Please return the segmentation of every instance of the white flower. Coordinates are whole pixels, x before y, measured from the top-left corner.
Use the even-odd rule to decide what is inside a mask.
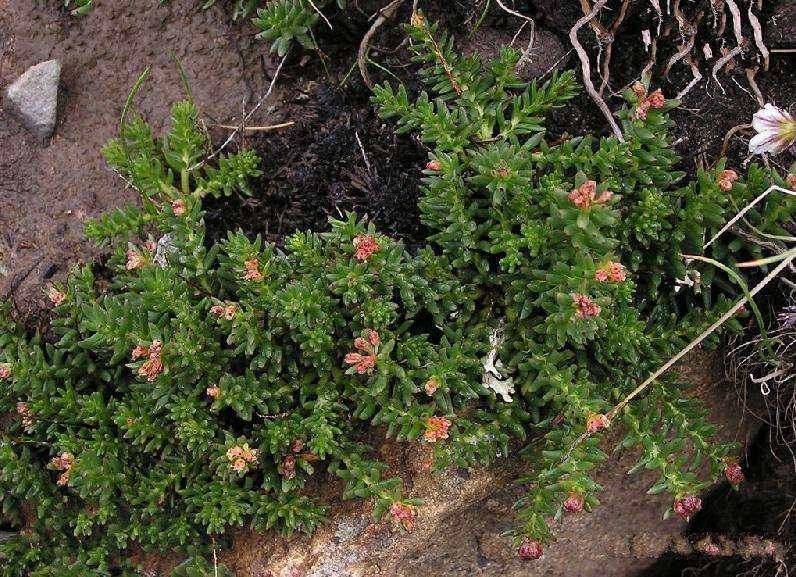
[[[759,110],[753,115],[752,126],[758,133],[751,140],[749,144],[749,151],[753,154],[773,153],[778,154],[796,142],[796,122],[789,113],[767,102],[763,108]]]

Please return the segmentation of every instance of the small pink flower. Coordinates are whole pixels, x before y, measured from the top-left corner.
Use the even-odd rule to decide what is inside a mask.
[[[745,476],[743,470],[740,465],[736,462],[728,462],[725,469],[725,476],[730,483],[734,486],[738,486],[745,481]]]
[[[728,169],[721,172],[718,177],[718,182],[720,189],[726,192],[731,191],[733,187],[733,183],[738,180],[738,174],[734,170]]]
[[[648,111],[651,106],[651,102],[644,100],[637,105],[632,116],[632,119],[637,120],[642,120],[647,118]]]
[[[580,319],[590,318],[599,316],[602,308],[594,302],[588,295],[577,293],[575,293],[571,296],[576,307],[576,316]]]
[[[786,182],[788,186],[791,190],[796,190],[796,173],[789,173],[786,178]]]
[[[426,169],[432,171],[439,171],[441,168],[441,163],[437,160],[431,160],[433,161],[429,161],[426,165]]]
[[[157,242],[151,240],[144,242],[144,245],[145,249],[152,253],[156,252],[157,248]]]
[[[367,329],[366,334],[367,332],[367,337],[370,343],[373,347],[377,347],[381,342],[379,334],[375,330]]]
[[[540,542],[526,538],[521,544],[518,550],[519,557],[524,560],[538,560],[543,554],[543,549]]]
[[[375,366],[377,358],[376,356],[378,347],[381,341],[378,333],[371,329],[366,329],[363,336],[354,339],[354,347],[359,352],[350,352],[344,357],[344,363],[354,365],[357,373],[362,374],[369,371]]]
[[[691,516],[700,510],[702,506],[702,502],[700,498],[694,495],[686,495],[674,501],[674,512],[683,519],[687,521],[689,520]]]
[[[17,402],[16,409],[17,413],[19,416],[23,427],[26,431],[31,432],[34,427],[36,422],[35,418],[33,414],[30,410],[27,403],[23,402]]]
[[[295,439],[291,444],[291,448],[290,446],[291,451],[295,453],[299,453],[304,449],[305,445],[304,441],[300,439]]]
[[[226,455],[228,460],[233,461],[241,457],[243,451],[241,447],[236,445],[228,449]]]
[[[9,364],[0,364],[0,379],[7,379],[11,376],[12,372],[11,367]]]
[[[359,234],[353,240],[353,244],[356,250],[354,255],[356,259],[364,262],[372,255],[380,250],[380,246],[376,240],[372,235],[364,234]]]
[[[233,304],[227,305],[224,309],[223,314],[224,318],[229,321],[233,320],[237,312],[237,307]]]
[[[357,337],[354,341],[354,347],[359,350],[367,351],[370,346],[368,341],[362,337]]]
[[[719,555],[721,551],[719,546],[712,542],[708,542],[710,543],[705,544],[703,549],[704,553],[708,555],[713,556]]]
[[[177,199],[171,203],[171,207],[174,215],[177,216],[181,216],[185,214],[186,210],[186,205],[185,201],[181,199]]]
[[[145,356],[149,356],[150,352],[148,347],[146,347],[139,345],[134,348],[131,354],[131,361],[135,361]]]
[[[451,421],[445,417],[429,417],[426,421],[425,425],[426,429],[424,433],[424,437],[427,442],[433,443],[439,440],[448,438],[448,430],[451,425]]]
[[[296,460],[295,456],[291,455],[286,455],[278,467],[278,471],[284,478],[289,480],[294,478],[296,475]]]
[[[57,289],[53,286],[50,286],[47,291],[47,295],[50,301],[56,306],[60,306],[66,299],[66,295],[62,292]]]
[[[62,472],[57,479],[57,486],[64,486],[68,484],[70,476],[70,471],[74,462],[74,456],[70,453],[64,452],[53,458],[47,467]]]
[[[259,260],[255,258],[249,260],[244,263],[245,270],[244,275],[244,280],[255,281],[261,281],[263,278],[263,276],[259,269],[260,265]]]
[[[242,458],[238,458],[232,462],[231,467],[234,471],[238,472],[242,472],[246,470],[248,466],[246,461]]]
[[[631,88],[634,93],[640,102],[642,100],[646,97],[647,92],[647,88],[640,81],[635,81]]]
[[[207,396],[213,399],[216,399],[220,397],[221,391],[220,387],[216,386],[210,386],[212,387],[207,387],[206,392]]]
[[[363,374],[372,370],[376,363],[376,358],[372,355],[363,355],[356,352],[352,352],[345,355],[344,361],[348,364],[355,365],[355,369],[358,374]]]
[[[394,502],[390,507],[390,513],[395,521],[401,525],[407,532],[411,532],[414,528],[415,514],[414,508],[410,505],[399,502]]]
[[[569,200],[577,207],[581,209],[587,209],[596,204],[604,204],[612,198],[613,193],[607,190],[602,192],[598,197],[596,193],[597,186],[596,182],[592,180],[588,180],[579,186],[578,188],[572,189],[568,196]]]
[[[666,100],[660,88],[658,88],[647,96],[646,100],[652,108],[662,108],[665,104]]]
[[[427,380],[424,387],[427,395],[432,396],[439,389],[439,384],[436,378],[432,377]]]
[[[585,501],[583,495],[578,493],[572,492],[564,502],[563,507],[567,512],[574,513],[580,512],[583,510]]]
[[[610,421],[607,415],[601,414],[592,414],[587,418],[586,429],[587,433],[593,434],[597,432],[610,426]]]
[[[157,357],[154,358],[151,358],[146,361],[139,367],[138,372],[139,376],[145,377],[148,382],[153,382],[164,369],[162,361]]]
[[[624,282],[626,279],[626,272],[622,264],[609,261],[603,266],[595,271],[595,279],[599,282]]]
[[[142,267],[146,264],[146,260],[144,256],[139,252],[133,249],[127,250],[127,255],[126,270],[134,270]]]
[[[225,314],[225,307],[221,305],[214,305],[210,308],[210,313],[215,316],[220,317]]]

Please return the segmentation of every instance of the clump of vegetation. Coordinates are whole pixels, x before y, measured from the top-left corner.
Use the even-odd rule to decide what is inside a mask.
[[[597,506],[599,488],[590,473],[604,458],[597,435],[609,425],[625,429],[624,447],[641,447],[639,467],[660,470],[660,480],[651,490],[672,493],[672,510],[686,518],[699,508],[698,491],[710,481],[697,475],[706,463],[714,477],[729,467],[730,446],[712,443],[715,428],[703,420],[704,410],[673,378],[662,379],[638,401],[612,413],[611,408],[707,322],[728,309],[728,297],[740,292],[731,278],[685,266],[681,253],[703,254],[704,241],[742,204],[780,177],[753,165],[745,179],[721,166],[685,183],[667,136],[673,102],[640,84],[627,94],[629,105],[620,113],[627,140],[583,138],[546,142],[542,118],[552,107],[565,106],[576,90],[571,73],[557,75],[542,85],[525,85],[513,74],[520,53],[506,48],[494,63],[458,57],[448,39],[416,13],[409,31],[428,91],[411,100],[405,88],[378,87],[373,100],[385,117],[395,117],[403,130],[417,131],[433,151],[424,174],[423,220],[432,232],[427,246],[414,254],[355,214],[331,222],[327,233],[296,232],[280,248],[235,231],[217,245],[206,242],[202,202],[207,196],[250,194],[249,181],[259,176],[258,157],[248,150],[209,161],[209,141],[191,102],[175,104],[169,134],[157,139],[142,118],[122,123],[121,135],[104,149],[109,162],[140,194],[140,206],[126,207],[87,225],[87,235],[111,250],[104,266],[80,266],[63,285],[48,288],[55,315],[47,334],[30,334],[3,308],[0,361],[0,464],[2,522],[19,532],[0,545],[1,575],[68,575],[81,570],[132,575],[127,548],[194,551],[234,526],[310,532],[324,517],[316,489],[326,473],[344,480],[344,496],[372,499],[376,518],[388,513],[395,523],[411,531],[419,502],[404,495],[402,479],[389,476],[369,444],[381,435],[424,446],[434,467],[487,465],[529,439],[544,436],[544,452],[529,450],[528,494],[518,503],[520,555],[537,558],[552,535],[547,519]],[[776,235],[795,206],[777,201],[747,215],[758,230]],[[720,239],[708,254],[726,263],[760,254],[757,245]]]

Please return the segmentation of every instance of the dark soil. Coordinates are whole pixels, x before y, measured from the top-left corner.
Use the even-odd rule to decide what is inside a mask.
[[[222,1],[206,12],[193,0],[119,2],[98,0],[94,11],[82,19],[69,18],[60,1],[0,0],[0,90],[32,64],[57,56],[63,62],[63,101],[54,140],[43,148],[1,108],[0,119],[0,297],[12,296],[21,311],[30,313],[42,307],[42,289],[49,282],[63,278],[69,267],[98,254],[82,240],[83,222],[136,197],[107,167],[100,153],[101,145],[115,134],[126,94],[145,67],[152,65],[152,76],[136,99],[136,106],[158,131],[167,123],[169,105],[184,96],[171,54],[185,67],[195,99],[219,144],[230,132],[212,124],[235,124],[242,108],[252,106],[273,76],[277,63],[246,22],[232,23]],[[279,132],[249,135],[233,146],[251,146],[262,156],[264,173],[251,198],[231,198],[208,202],[207,222],[210,241],[237,227],[277,243],[294,230],[324,230],[327,220],[351,210],[371,216],[383,232],[404,240],[410,246],[422,244],[426,234],[417,214],[418,176],[428,152],[413,136],[395,134],[393,124],[377,118],[354,64],[355,49],[380,1],[360,1],[346,14],[332,13],[333,32],[320,25],[316,31],[323,55],[293,52],[279,78],[277,96],[250,121],[253,126],[291,121],[296,124]],[[676,523],[658,524],[642,492],[630,501],[622,474],[605,472],[607,507],[573,528],[550,559],[559,559],[570,575],[632,575],[650,562],[630,545],[641,530],[674,536],[681,528]],[[793,467],[777,462],[763,437],[747,451],[749,484],[738,494],[721,485],[706,498],[706,509],[689,527],[690,534],[722,532],[774,536],[793,500]],[[495,575],[509,566],[512,575],[527,574],[500,539],[493,520],[508,518],[508,498],[490,503],[482,499],[438,524],[461,527],[453,536],[439,535],[438,547],[396,552],[394,558],[418,575],[444,572],[448,560],[464,574]],[[728,129],[749,121],[758,104],[748,91],[743,67],[755,64],[751,52],[739,59],[737,68],[719,75],[723,90],[713,82],[695,87],[675,114],[677,146],[686,170],[715,162]],[[633,3],[615,41],[610,88],[617,91],[637,77],[646,59],[640,39],[642,29],[652,26],[650,2]],[[469,0],[440,0],[425,11],[431,20],[440,19],[469,50],[479,50],[479,34],[514,35],[518,22],[493,12],[470,41],[465,38],[481,14]],[[579,2],[514,2],[565,48],[570,25],[581,16]],[[551,116],[548,125],[552,137],[589,131],[607,135],[605,122],[585,94]],[[387,24],[375,38],[371,57],[413,87],[415,83],[399,25]],[[772,55],[770,70],[756,75],[765,100],[789,106],[796,88],[792,56]],[[685,570],[713,571],[703,575],[736,575],[754,562],[735,559],[721,561],[663,556],[644,576],[680,575]],[[794,37],[781,32],[788,18],[771,19],[793,1],[766,3],[763,22],[772,45],[786,46]],[[672,96],[690,80],[690,68],[680,62],[665,79],[658,67],[652,84]],[[236,536],[240,555],[254,555],[256,547],[280,548],[273,536]],[[738,167],[745,160],[747,135],[741,134],[729,144],[730,165]],[[253,574],[268,574],[264,568],[231,553],[233,564]],[[606,533],[616,534],[624,551],[612,555],[602,550]],[[697,46],[714,41],[707,17],[699,26]],[[673,30],[670,43],[659,45],[659,62],[675,51],[679,36]],[[580,37],[589,51],[597,53],[593,33],[585,28]],[[735,407],[723,397],[726,421],[737,420]],[[602,531],[588,545],[577,539],[590,531]],[[578,62],[571,53],[560,64],[570,68]],[[362,512],[345,504],[337,514]],[[612,108],[621,104],[617,97],[605,96]],[[395,20],[407,21],[406,5]],[[373,68],[374,80],[386,78]],[[700,3],[682,3],[690,11]],[[620,3],[611,2],[612,16]]]

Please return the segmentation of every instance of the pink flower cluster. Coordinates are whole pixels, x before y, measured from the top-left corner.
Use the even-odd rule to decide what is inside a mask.
[[[436,159],[429,161],[426,165],[426,169],[432,171],[439,171],[441,168],[441,163],[437,160]]]
[[[721,190],[727,192],[731,191],[733,187],[733,183],[739,179],[738,174],[734,170],[728,169],[721,172],[718,177],[718,184]]]
[[[127,257],[126,268],[129,271],[138,269],[144,267],[147,263],[147,259],[143,253],[134,249],[129,249],[126,254]]]
[[[689,494],[677,499],[674,504],[674,512],[684,520],[688,521],[692,515],[699,511],[702,507],[702,502],[700,498],[694,495]]]
[[[0,379],[7,379],[11,377],[12,373],[11,365],[6,363],[2,364],[0,364]]]
[[[563,503],[563,507],[567,512],[574,513],[581,512],[584,507],[585,500],[583,495],[575,492],[571,492],[568,497]]]
[[[16,406],[16,411],[20,418],[23,427],[26,431],[31,432],[34,426],[36,421],[34,416],[27,403],[23,402],[18,402]]]
[[[736,487],[745,481],[745,476],[743,470],[737,462],[731,461],[727,463],[725,470],[725,476],[732,486],[736,486]]]
[[[263,276],[259,269],[260,269],[260,263],[257,257],[249,260],[245,261],[244,266],[244,279],[251,281],[261,281],[263,278]]]
[[[437,391],[439,387],[439,383],[435,377],[431,377],[426,381],[424,388],[427,395],[432,396]]]
[[[135,347],[131,354],[131,360],[134,362],[140,358],[149,357],[138,369],[138,375],[145,378],[150,382],[154,381],[157,377],[164,369],[161,357],[163,343],[159,340],[153,340],[149,347],[145,347],[140,345]]]
[[[364,332],[364,337],[357,337],[354,341],[354,348],[358,350],[346,354],[344,360],[346,364],[353,365],[358,374],[363,374],[372,370],[376,363],[378,347],[381,341],[379,334],[375,331],[367,328]]]
[[[604,204],[612,198],[613,194],[610,190],[603,191],[598,197],[596,192],[597,188],[597,183],[592,180],[588,180],[575,189],[572,189],[568,196],[569,200],[577,207],[585,210],[596,204]]]
[[[602,308],[597,304],[587,295],[577,293],[573,293],[572,298],[576,308],[576,316],[580,319],[590,318],[599,316]]]
[[[448,431],[451,425],[451,421],[444,416],[442,417],[429,417],[426,421],[425,425],[426,429],[424,433],[424,439],[430,443],[434,443],[439,440],[443,440],[448,438]]]
[[[521,544],[518,550],[519,557],[524,560],[538,560],[543,554],[543,548],[540,542],[526,538]]]
[[[626,279],[626,271],[623,265],[620,263],[609,261],[606,264],[596,270],[594,277],[599,282],[624,282]]]
[[[174,215],[177,216],[181,216],[185,214],[186,210],[186,205],[185,201],[181,199],[177,199],[171,203],[171,207]]]
[[[380,250],[380,246],[374,236],[366,234],[359,234],[353,240],[353,245],[356,250],[354,256],[356,259],[364,262],[371,256]]]
[[[66,295],[51,285],[47,291],[47,296],[54,306],[59,306],[66,300]]]
[[[664,107],[666,100],[660,88],[647,95],[647,88],[639,82],[636,82],[632,88],[639,100],[635,110],[632,116],[633,119],[646,119],[649,108],[654,108],[658,109]]]
[[[233,320],[237,312],[237,305],[233,303],[223,305],[215,305],[210,308],[210,313],[216,317],[223,318],[228,321]]]
[[[206,387],[206,392],[207,396],[213,399],[216,399],[220,397],[221,393],[221,388],[217,386]]]
[[[401,525],[406,531],[410,532],[414,529],[415,513],[414,507],[400,502],[394,502],[390,507],[390,513],[395,521]]]
[[[610,421],[607,415],[601,414],[591,414],[587,419],[586,425],[586,429],[587,433],[592,434],[597,432],[610,426]]]
[[[70,453],[64,452],[53,458],[49,463],[48,468],[59,471],[62,471],[58,478],[57,483],[60,486],[64,486],[68,484],[70,476],[70,471],[74,462],[74,456]]]
[[[230,468],[239,473],[242,473],[247,471],[250,465],[256,464],[258,460],[258,450],[249,447],[248,443],[244,443],[243,445],[236,445],[232,447],[226,452],[226,456],[230,464]]]

